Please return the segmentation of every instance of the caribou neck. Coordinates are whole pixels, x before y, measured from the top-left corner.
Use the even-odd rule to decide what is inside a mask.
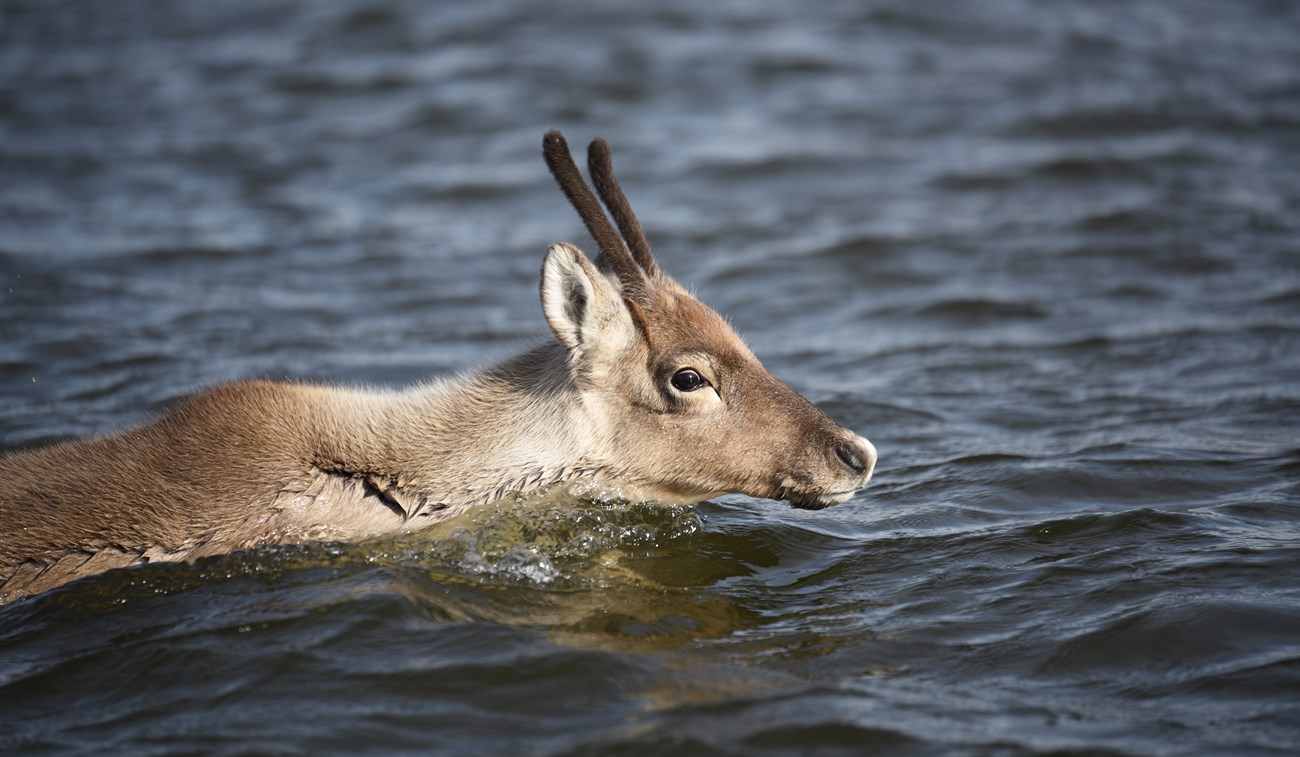
[[[430,510],[460,509],[491,502],[517,490],[525,492],[560,482],[601,475],[604,466],[593,456],[594,440],[599,438],[599,419],[586,408],[569,372],[567,352],[557,344],[549,342],[475,374],[419,387],[398,395],[385,412],[382,429],[362,466],[390,476],[397,487],[417,492]]]

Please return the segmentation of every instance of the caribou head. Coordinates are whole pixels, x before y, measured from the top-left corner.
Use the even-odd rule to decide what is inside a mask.
[[[542,269],[541,294],[545,318],[566,351],[580,398],[603,422],[601,446],[620,474],[641,497],[693,502],[728,491],[788,501],[796,507],[817,509],[845,501],[870,480],[877,455],[870,441],[841,426],[768,371],[722,317],[694,297],[657,265],[648,241],[613,173],[609,143],[598,138],[589,147],[589,172],[597,194],[618,226],[616,230],[582,177],[560,132],[552,130],[543,137],[544,156],[553,175],[600,249],[594,265],[577,247],[563,242],[550,248]]]

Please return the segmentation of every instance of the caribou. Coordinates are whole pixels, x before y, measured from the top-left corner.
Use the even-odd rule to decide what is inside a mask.
[[[223,384],[196,393],[144,426],[0,457],[0,600],[31,595],[110,569],[167,561],[185,561],[273,544],[359,540],[417,530],[515,494],[562,487],[577,497],[598,487],[630,500],[693,503],[728,492],[786,501],[798,508],[818,509],[845,501],[870,480],[877,454],[870,441],[841,426],[766,369],[726,321],[662,270],[613,172],[610,146],[600,137],[589,144],[587,185],[562,134],[552,129],[542,140],[547,167],[600,250],[593,261],[572,243],[556,243],[547,250],[540,274],[540,306],[554,338],[484,369],[399,390],[378,390],[255,380]]]

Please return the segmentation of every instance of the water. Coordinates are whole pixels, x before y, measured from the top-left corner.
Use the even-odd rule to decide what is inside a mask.
[[[587,242],[538,157],[542,131],[560,126],[576,144],[599,132],[613,141],[621,177],[666,267],[732,319],[771,369],[880,448],[876,482],[846,505],[813,514],[733,495],[692,508],[527,500],[472,514],[425,539],[284,549],[112,573],[0,608],[0,748],[20,753],[407,751],[440,754],[1281,754],[1300,750],[1300,235],[1300,13],[1284,2],[914,2],[566,4],[153,2],[0,5],[0,447],[18,448],[138,423],[184,394],[222,379],[263,376],[395,385],[478,364],[546,334],[534,288],[544,246],[559,238]]]

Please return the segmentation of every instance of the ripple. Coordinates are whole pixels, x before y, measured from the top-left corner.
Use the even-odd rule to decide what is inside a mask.
[[[1117,670],[1130,680],[1130,685],[1141,685],[1153,671],[1164,674],[1164,682],[1199,678],[1202,670],[1215,668],[1227,661],[1267,654],[1294,656],[1297,650],[1293,642],[1300,627],[1300,612],[1293,607],[1246,605],[1231,601],[1202,599],[1173,605],[1166,604],[1122,615],[1064,641],[1040,668],[1041,674],[1052,676],[1080,676],[1108,681]],[[1250,630],[1228,636],[1218,635],[1213,630],[1225,627]]]
[[[979,321],[995,319],[1039,319],[1047,317],[1048,312],[1042,308],[1026,302],[1011,302],[985,298],[973,297],[971,298],[953,298],[927,304],[914,311],[916,315],[959,321]]]
[[[396,384],[476,364],[546,330],[535,301],[536,270],[548,242],[586,235],[537,159],[537,138],[554,125],[579,143],[603,133],[620,153],[620,174],[665,266],[731,316],[769,366],[839,420],[865,431],[882,451],[877,480],[846,504],[812,514],[733,494],[692,508],[655,508],[615,501],[511,501],[410,539],[258,550],[198,562],[110,572],[0,609],[0,748],[24,753],[369,751],[510,754],[948,753],[1257,754],[1294,750],[1297,679],[1297,334],[1297,10],[1287,3],[966,4],[616,4],[598,8],[506,2],[429,8],[371,1],[62,4],[6,2],[0,59],[0,444],[8,446],[125,426],[187,391],[227,378],[260,375]]]

